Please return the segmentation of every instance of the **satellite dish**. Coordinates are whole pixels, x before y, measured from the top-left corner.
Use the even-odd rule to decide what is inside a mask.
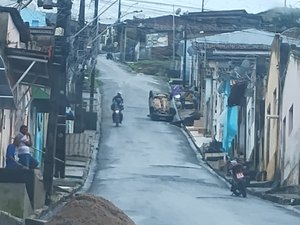
[[[251,64],[249,60],[245,59],[244,61],[243,59],[241,66],[245,68],[246,69],[250,69],[251,68]]]
[[[176,15],[179,15],[181,11],[181,8],[177,8],[175,12]]]

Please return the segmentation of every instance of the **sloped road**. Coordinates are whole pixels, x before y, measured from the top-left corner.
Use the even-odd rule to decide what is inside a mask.
[[[125,67],[100,56],[98,60],[98,67],[101,73],[101,78],[103,94],[103,107],[102,130],[100,149],[90,184],[87,192],[103,197],[111,201],[120,208],[139,225],[201,225],[205,224],[222,225],[280,225],[285,224],[294,225],[299,224],[300,216],[272,203],[250,196],[245,199],[231,196],[228,187],[215,175],[208,170],[197,158],[186,137],[180,129],[165,122],[153,122],[147,117],[148,111],[148,94],[150,89],[165,89],[165,85],[160,84],[154,76],[138,75],[127,71]],[[111,99],[118,90],[122,91],[125,102],[124,121],[121,127],[113,127],[110,108]]]

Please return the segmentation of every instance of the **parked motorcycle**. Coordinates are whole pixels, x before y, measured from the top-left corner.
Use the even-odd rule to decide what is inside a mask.
[[[234,161],[232,161],[229,165],[229,170],[232,177],[232,182],[231,191],[234,195],[238,196],[242,195],[245,198],[247,195],[246,188],[247,184],[246,177],[244,171],[243,165]]]

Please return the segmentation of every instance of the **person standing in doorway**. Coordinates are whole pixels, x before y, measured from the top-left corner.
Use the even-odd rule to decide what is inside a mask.
[[[20,128],[20,131],[16,136],[14,140],[14,142],[17,147],[18,155],[19,159],[19,163],[26,167],[30,169],[34,169],[38,166],[38,162],[37,161],[30,153],[30,148],[32,145],[32,140],[31,135],[28,131],[28,127],[26,125],[22,125]]]

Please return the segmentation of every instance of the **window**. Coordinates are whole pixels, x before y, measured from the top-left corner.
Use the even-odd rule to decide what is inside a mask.
[[[267,166],[269,162],[270,146],[270,141],[271,143],[270,136],[270,128],[271,130],[270,123],[270,119],[267,119],[266,123],[267,122],[266,130],[267,128],[266,139],[266,162]],[[267,110],[267,115],[270,115],[271,107],[271,106],[269,103]]]
[[[283,122],[282,137],[282,142],[283,156],[285,155],[286,143],[286,117],[284,117]]]
[[[276,111],[277,106],[276,108],[277,104],[277,89],[275,89],[273,93],[273,103],[272,101],[273,108],[272,113],[273,115],[277,115],[277,109]]]
[[[250,125],[251,118],[251,114],[249,109],[248,111],[248,116],[247,114],[248,119],[247,117],[248,121],[248,122],[247,126],[250,127],[251,123]]]
[[[0,109],[0,134],[2,132],[3,126],[4,114],[4,110],[2,109]]]
[[[292,132],[293,128],[293,105],[292,105],[289,110],[289,125],[288,123],[289,127],[289,134]]]
[[[273,92],[273,96],[272,107],[272,113],[275,117],[278,113],[276,109],[278,108],[277,107],[277,90],[276,88]],[[276,123],[277,125],[277,120],[275,119],[273,119],[273,127],[274,127]]]

